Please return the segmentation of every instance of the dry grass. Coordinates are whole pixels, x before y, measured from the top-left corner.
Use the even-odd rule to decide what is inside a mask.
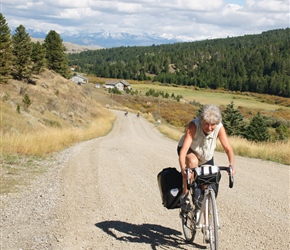
[[[168,124],[173,118],[186,123],[194,117],[194,106],[170,101],[152,99],[149,106],[146,100],[141,97],[111,96],[104,90],[95,88],[93,84],[78,86],[58,76],[52,72],[45,71],[42,76],[38,76],[36,80],[36,86],[33,86],[13,81],[11,85],[1,85],[1,136],[0,145],[1,155],[14,154],[44,156],[52,152],[61,150],[80,141],[86,140],[106,134],[111,128],[114,118],[110,112],[103,107],[108,103],[112,107],[123,110],[127,109],[132,112],[141,111],[143,116],[149,121],[156,124],[156,114],[164,115],[162,123],[158,128],[165,135],[175,140],[179,140],[183,130],[181,124],[172,124]],[[257,144],[236,138],[230,138],[236,154],[290,164],[287,150],[289,143],[271,143]],[[190,94],[188,90],[172,87],[168,89],[162,87],[163,91],[178,94]],[[21,105],[24,92],[28,94],[32,101],[32,105],[26,109]],[[104,83],[106,79],[90,77],[90,81]],[[214,94],[200,91],[205,98],[210,99]],[[15,113],[18,104],[21,108],[20,114]],[[222,95],[215,93],[215,98],[224,99]],[[135,86],[154,87],[154,86],[139,84]],[[71,112],[74,116],[68,116]],[[186,106],[191,107],[189,111]]]
[[[86,140],[104,135],[110,131],[115,116],[85,92],[83,88],[69,81],[50,71],[46,71],[35,78],[36,85],[30,85],[22,82],[12,81],[7,85],[0,84],[1,88],[0,102],[1,106],[0,115],[1,135],[0,148],[1,156],[13,155],[14,154],[34,156],[39,156],[43,157],[53,152],[61,150],[74,144],[80,141]],[[22,102],[24,94],[28,95],[31,101],[31,105],[27,108]],[[20,107],[17,113],[17,106]]]
[[[242,113],[246,119],[250,119],[260,110],[262,114],[276,119],[288,122],[290,118],[289,113],[290,108],[288,98],[275,97],[251,93],[238,93],[238,94],[227,92],[226,93],[211,91],[197,90],[186,88],[167,86],[161,86],[158,84],[151,84],[147,82],[145,84],[134,81],[129,81],[132,85],[132,89],[141,91],[143,95],[151,88],[165,92],[179,94],[186,97],[187,100],[194,100],[200,103],[216,103],[225,106],[229,104],[231,100],[234,100],[235,105]],[[112,98],[120,104],[125,106],[129,110],[139,110],[146,119],[156,125],[156,120],[159,115],[162,117],[162,125],[157,128],[165,135],[177,141],[179,140],[182,134],[183,127],[196,115],[196,107],[173,101],[155,98],[146,98],[143,96],[134,97],[116,95]],[[287,142],[257,143],[251,142],[244,139],[236,138],[230,138],[236,155],[258,158],[277,162],[290,165],[289,152],[289,139]],[[272,102],[265,100],[265,98],[273,98]],[[216,150],[223,151],[219,144]],[[96,80],[101,82],[101,79]],[[150,106],[148,103],[150,100]]]
[[[156,121],[152,114],[153,113],[144,113],[142,116],[147,120],[152,123],[155,124],[156,124]]]
[[[98,98],[93,97],[83,87],[69,81],[50,71],[45,71],[39,76],[35,77],[35,85],[28,84],[12,80],[7,84],[0,84],[0,179],[0,193],[16,192],[28,185],[31,180],[35,178],[41,173],[46,171],[48,166],[39,164],[44,159],[50,162],[50,157],[54,157],[52,153],[62,150],[75,144],[81,141],[87,140],[105,135],[111,130],[115,117],[113,113],[106,109],[104,104],[98,102]],[[22,101],[25,94],[29,96],[32,104],[28,107],[25,106]]]
[[[234,151],[236,155],[267,160],[284,164],[290,165],[290,157],[289,152],[290,144],[289,140],[285,142],[263,143],[258,143],[247,141],[246,139],[235,137],[229,137],[230,141]],[[162,125],[157,128],[161,131],[160,132],[172,139],[177,141],[182,137],[183,132],[174,128],[166,125]],[[219,141],[218,140],[217,147],[217,151],[224,152],[224,151]]]
[[[69,128],[65,129],[53,128],[48,128],[43,131],[32,132],[24,134],[6,133],[2,138],[1,149],[0,149],[3,154],[16,154],[43,157],[53,152],[59,151],[64,149],[78,142],[102,136],[108,133],[111,129],[114,118],[113,114],[110,116],[105,118],[101,118],[94,120],[86,129],[80,128]]]
[[[287,120],[290,120],[290,99],[288,98],[279,97],[266,95],[251,93],[239,93],[227,91],[215,90],[210,91],[201,89],[196,89],[192,87],[183,87],[181,86],[175,87],[171,85],[166,86],[157,84],[139,84],[137,83],[132,85],[132,89],[140,91],[143,95],[150,89],[166,92],[170,94],[181,95],[186,102],[193,102],[202,104],[211,103],[221,106],[226,106],[232,101],[234,101],[235,107],[240,109],[242,113],[246,118],[250,118],[254,115],[259,111],[263,111],[261,113],[267,116],[274,117]]]
[[[1,178],[0,193],[15,192],[28,184],[31,179],[36,178],[39,173],[46,171],[45,167],[40,167],[37,163],[40,157],[49,159],[51,153],[59,151],[79,142],[102,136],[108,133],[112,127],[115,117],[112,112],[104,108],[107,103],[112,108],[134,112],[140,111],[143,117],[157,126],[156,118],[161,114],[162,124],[157,128],[165,135],[177,141],[181,138],[183,127],[176,128],[182,120],[182,126],[193,118],[195,113],[195,107],[172,101],[153,99],[149,101],[140,97],[131,97],[110,95],[103,89],[96,89],[93,84],[79,86],[62,78],[53,72],[45,71],[42,75],[35,77],[36,85],[28,85],[22,82],[13,81],[6,85],[0,84],[0,162],[0,174]],[[230,138],[233,147],[236,155],[258,158],[279,162],[290,165],[289,154],[289,143],[256,144],[237,138]],[[24,94],[28,94],[32,102],[29,107],[24,107],[22,102]],[[275,115],[279,113],[283,119],[287,119],[288,110],[281,108]],[[106,79],[89,78],[95,83],[105,83]],[[217,94],[219,99],[223,99],[223,95]],[[167,121],[176,121],[170,125]],[[217,149],[223,151],[219,144]],[[207,102],[211,96],[207,94]],[[17,106],[21,108],[17,113]],[[143,83],[144,88],[148,87]]]
[[[230,140],[233,148],[236,155],[244,156],[252,158],[255,158],[267,160],[284,164],[290,165],[290,153],[289,155],[290,142],[289,140],[285,142],[284,141],[276,142],[270,142],[257,143],[248,141],[245,139],[240,138],[236,137],[231,137]],[[221,151],[223,150],[221,145],[219,143],[216,148]]]
[[[181,137],[183,133],[182,132],[182,131],[177,129],[170,126],[164,125],[160,125],[158,128],[160,132],[167,136],[168,137],[176,141],[180,141],[179,140]]]

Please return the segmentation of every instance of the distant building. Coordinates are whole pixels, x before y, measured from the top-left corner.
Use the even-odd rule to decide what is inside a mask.
[[[129,83],[125,80],[110,80],[106,81],[105,87],[109,89],[110,88],[116,88],[121,91],[128,89],[131,89],[131,87]]]
[[[71,68],[70,69],[73,71],[80,71],[80,67],[77,65],[73,65],[69,67]]]
[[[76,75],[74,76],[70,79],[70,80],[80,85],[83,84],[88,83],[88,78],[86,78],[80,75]]]

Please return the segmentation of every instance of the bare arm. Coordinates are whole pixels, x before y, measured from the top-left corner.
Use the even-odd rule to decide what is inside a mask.
[[[218,137],[221,143],[221,144],[225,151],[227,155],[229,162],[233,169],[233,173],[235,173],[236,172],[234,164],[234,153],[232,147],[230,143],[224,127],[225,126],[222,126],[219,131]]]
[[[186,131],[184,140],[183,145],[180,152],[179,158],[179,162],[181,170],[181,172],[184,172],[186,165],[186,155],[190,147],[194,136],[196,131],[196,126],[194,122],[190,122],[188,127]]]

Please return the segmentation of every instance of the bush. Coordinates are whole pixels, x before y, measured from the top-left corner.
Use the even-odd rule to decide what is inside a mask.
[[[262,116],[259,111],[253,118],[250,123],[246,130],[247,131],[245,135],[246,138],[251,141],[260,142],[269,141],[270,137],[270,134],[267,125],[263,116]]]
[[[25,94],[23,100],[22,101],[24,104],[27,109],[31,104],[32,103],[28,95],[29,94]]]

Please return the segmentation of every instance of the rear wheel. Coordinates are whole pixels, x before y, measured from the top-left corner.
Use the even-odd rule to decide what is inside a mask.
[[[218,222],[216,202],[215,198],[215,194],[214,192],[210,192],[210,194],[208,197],[208,223],[209,221],[208,228],[208,238],[210,245],[210,249],[213,250],[217,250],[218,248]]]
[[[194,210],[191,210],[185,214],[181,215],[182,225],[183,231],[185,238],[186,241],[192,243],[194,240],[196,232],[195,227],[195,219]]]

